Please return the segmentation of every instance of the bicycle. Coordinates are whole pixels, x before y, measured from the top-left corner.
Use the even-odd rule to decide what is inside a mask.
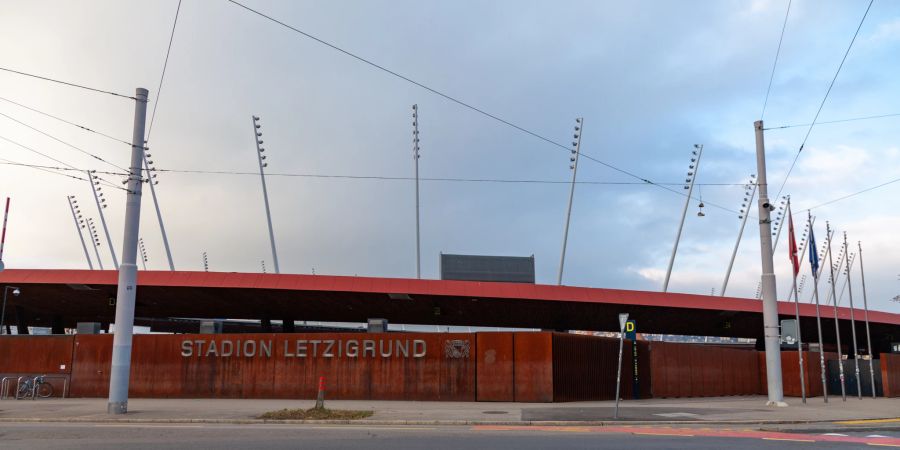
[[[33,377],[26,377],[20,385],[18,390],[16,393],[16,399],[36,398],[34,397],[47,398],[53,395],[53,385],[44,380],[44,376],[37,376]]]

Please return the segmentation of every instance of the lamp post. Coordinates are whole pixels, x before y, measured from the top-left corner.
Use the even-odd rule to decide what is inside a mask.
[[[13,296],[19,296],[21,293],[21,289],[17,287],[9,286],[5,286],[4,289],[3,299],[2,312],[0,312],[0,334],[2,334],[4,329],[6,328],[5,323],[5,309],[7,301],[7,296],[9,291],[12,291]]]
[[[102,188],[98,180],[98,176],[92,174],[96,171],[88,171],[87,173],[92,190],[97,206],[100,218],[106,237],[115,269],[118,270],[119,266],[118,260],[111,239],[106,222],[103,210],[107,207],[106,200],[103,193],[99,192]]]
[[[415,173],[415,206],[416,228],[416,275],[417,279],[421,279],[420,244],[420,228],[419,173],[419,166],[420,152],[419,141],[418,118],[418,111],[417,104],[412,104],[413,130],[413,153]]]
[[[703,144],[694,144],[695,149],[692,153],[691,162],[687,173],[686,184],[683,188],[688,191],[686,200],[677,233],[675,242],[668,266],[663,288],[663,293],[667,292],[670,278],[673,267],[676,254],[682,232],[687,210],[692,198],[693,187],[699,171],[700,160],[702,156]]]
[[[739,217],[742,220],[739,233],[737,239],[728,267],[721,291],[720,296],[724,297],[734,262],[742,237],[749,214],[749,207],[752,203],[756,193],[757,186],[754,174],[750,174],[751,180],[745,186],[745,191]]]
[[[161,232],[163,242],[166,252],[169,266],[171,271],[175,270],[168,239],[161,214],[158,201],[155,190],[155,185],[158,185],[157,174],[153,173],[157,170],[153,165],[153,161],[149,159],[152,156],[149,152],[149,147],[143,147],[142,158],[143,165],[147,173],[146,181],[150,188],[152,198]]]

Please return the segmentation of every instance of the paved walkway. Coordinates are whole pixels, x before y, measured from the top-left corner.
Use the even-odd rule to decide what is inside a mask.
[[[685,399],[653,399],[621,402],[619,419],[636,423],[724,424],[736,423],[771,424],[816,424],[846,421],[863,421],[852,425],[885,424],[900,426],[900,399],[862,399],[850,398],[845,402],[833,399],[825,405],[821,398],[810,399],[805,405],[796,399],[789,399],[789,408],[765,407],[765,396]],[[0,400],[0,421],[158,421],[251,422],[264,412],[286,408],[309,408],[315,405],[313,400],[156,399],[130,399],[128,415],[110,416],[106,414],[106,399],[41,399],[37,400]],[[362,422],[388,424],[530,424],[539,423],[600,424],[612,421],[614,402],[527,403],[377,401],[326,400],[326,408],[337,409],[374,410],[374,416]],[[878,422],[867,422],[873,419],[888,419]]]

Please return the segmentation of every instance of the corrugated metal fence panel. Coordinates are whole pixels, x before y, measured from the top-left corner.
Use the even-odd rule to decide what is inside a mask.
[[[9,374],[15,373],[24,374],[70,374],[72,365],[72,355],[74,336],[68,335],[46,336],[18,335],[4,335],[0,340],[0,373]]]
[[[514,366],[513,333],[505,332],[483,332],[477,334],[476,343],[477,353],[476,376],[476,393],[478,401],[505,401],[510,402],[515,401],[514,392]]]
[[[337,333],[328,335],[326,340],[319,334],[165,335],[139,335],[134,337],[130,391],[133,397],[228,398],[315,398],[319,376],[326,376],[327,399],[390,399],[475,401],[475,334],[409,334],[401,333],[379,334]],[[107,395],[112,344],[112,335],[87,335],[76,338],[72,396],[101,397]],[[412,346],[415,339],[424,342],[426,353],[424,357],[414,359]],[[398,342],[409,342],[409,357],[399,357]],[[191,356],[182,356],[184,342],[193,342]],[[209,355],[214,341],[220,354],[234,352],[229,357]],[[302,340],[307,357],[298,357],[297,340]],[[353,348],[359,354],[350,358],[344,353]],[[371,342],[375,349],[367,352],[363,347]],[[262,352],[263,345],[269,349],[271,356]],[[240,355],[237,348],[244,349]]]
[[[553,333],[545,332],[515,332],[514,337],[514,396],[516,402],[554,402],[553,344]]]
[[[662,342],[650,342],[650,379],[652,396],[656,398],[671,397],[692,397],[757,394],[759,385],[757,352],[750,350],[734,349],[700,345]]]
[[[582,401],[615,399],[615,394],[619,340],[579,335],[555,333],[553,337],[553,381],[554,401]],[[623,347],[621,386],[621,397],[627,399],[634,398],[634,358],[632,341],[625,341]],[[650,379],[653,375],[651,367],[649,347],[646,343],[638,342],[638,392],[642,398],[648,398],[650,394]]]

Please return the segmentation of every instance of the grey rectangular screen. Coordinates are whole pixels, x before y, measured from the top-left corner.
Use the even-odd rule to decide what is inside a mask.
[[[487,256],[479,255],[458,255],[441,253],[440,260],[441,279],[446,280],[475,281],[500,282],[535,283],[534,257]]]

